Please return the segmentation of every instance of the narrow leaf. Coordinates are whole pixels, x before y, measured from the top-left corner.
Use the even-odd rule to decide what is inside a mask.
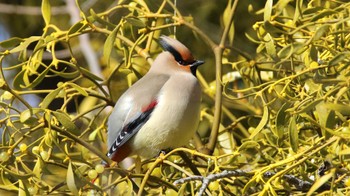
[[[79,195],[79,193],[75,182],[75,178],[74,173],[72,168],[72,164],[70,161],[68,166],[66,179],[68,188],[74,195]]]
[[[289,131],[289,137],[292,150],[295,152],[297,151],[299,142],[298,139],[298,131],[296,123],[296,117],[297,116],[293,115],[290,120],[288,129]]]
[[[40,40],[41,37],[39,36],[32,36],[26,39],[22,42],[21,42],[19,46],[16,47],[11,50],[10,49],[10,53],[15,53],[21,51],[25,49],[32,43],[36,41]]]
[[[5,40],[1,42],[0,43],[0,47],[7,48],[15,47],[16,46],[22,42],[23,42],[23,39],[21,38],[16,37],[12,37],[12,38]]]
[[[30,195],[27,188],[26,187],[22,180],[19,180],[19,188],[18,192],[19,190],[18,195],[21,196],[25,196]]]
[[[266,124],[269,118],[269,114],[268,107],[265,105],[264,107],[263,114],[262,118],[260,122],[253,132],[250,136],[249,138],[251,139],[255,137],[263,128]]]
[[[44,99],[40,104],[41,108],[46,109],[44,108],[48,108],[48,107],[53,100],[57,98],[57,96],[62,89],[61,87],[58,88],[50,92]]]
[[[266,43],[265,41],[265,45],[268,56],[269,54],[274,60],[277,56],[277,54],[274,41],[272,35],[271,37],[270,33],[267,33],[266,35],[267,39],[269,39]]]
[[[327,108],[330,110],[333,110],[342,114],[343,115],[349,116],[350,114],[350,106],[348,105],[340,104],[330,103],[326,103],[325,106]]]
[[[51,6],[49,0],[42,0],[42,4],[41,9],[42,9],[42,13],[46,26],[50,23],[51,15]]]
[[[67,82],[67,84],[74,88],[76,90],[82,95],[84,96],[88,96],[88,94],[83,88],[76,84],[75,83]]]
[[[127,22],[131,24],[133,26],[138,27],[142,27],[140,28],[146,27],[146,24],[141,20],[137,18],[124,18],[126,21]]]
[[[324,37],[324,34],[328,32],[330,28],[330,25],[324,25],[318,28],[313,36],[312,40],[319,40],[323,35]]]
[[[286,125],[286,117],[288,113],[286,111],[290,106],[290,104],[286,103],[280,108],[276,116],[276,125],[277,133],[276,133],[278,138],[282,139],[284,134],[284,130],[287,126]]]
[[[333,57],[334,58],[330,60],[328,64],[329,66],[333,66],[339,63],[345,59],[345,58],[349,57],[350,52],[349,54],[349,52],[343,52],[341,53],[340,53]]]
[[[70,28],[68,31],[67,35],[68,35],[75,34],[73,33],[79,32],[87,26],[86,24],[81,21],[80,21],[76,23],[72,26]]]
[[[57,119],[66,130],[73,133],[77,135],[79,134],[79,130],[69,116],[65,113],[61,111],[52,111],[52,113]]]
[[[33,88],[40,84],[42,81],[46,76],[49,71],[50,71],[51,67],[52,66],[47,66],[49,67],[45,67],[47,68],[39,74],[32,82],[27,85],[28,86],[21,85],[22,88]]]
[[[33,174],[39,179],[41,179],[42,171],[43,167],[43,163],[41,158],[37,158],[36,164],[35,165],[33,169]]]
[[[271,19],[272,9],[273,4],[273,0],[267,0],[265,5],[264,14],[264,21],[269,21]]]
[[[93,9],[90,9],[90,14],[92,15],[88,17],[88,19],[91,23],[96,21],[97,22],[101,24],[102,25],[104,25],[111,29],[113,29],[117,26],[116,25],[102,18],[95,13]]]
[[[312,17],[311,21],[309,22],[314,22],[318,20],[318,19],[325,18],[327,16],[334,14],[338,13],[337,12],[332,10],[326,10],[324,11],[323,11],[316,15]]]
[[[103,81],[103,79],[102,79],[89,71],[86,69],[82,67],[81,66],[80,70],[82,73],[84,75],[94,80],[99,81]]]
[[[313,101],[312,101],[304,106],[300,109],[294,112],[294,114],[298,114],[308,112],[315,109],[316,106],[324,100],[324,98],[321,98],[317,99]]]
[[[331,170],[331,172],[319,178],[312,186],[309,190],[307,194],[307,196],[309,196],[314,195],[314,194],[317,190],[318,189],[324,184],[328,182],[334,175],[334,170]]]
[[[119,24],[110,34],[107,38],[104,44],[103,56],[107,62],[108,67],[110,63],[110,56],[112,52],[113,46],[114,48],[114,44],[116,37],[117,33],[119,29]]]

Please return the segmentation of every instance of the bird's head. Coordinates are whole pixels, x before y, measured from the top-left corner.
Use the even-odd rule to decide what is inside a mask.
[[[168,52],[171,53],[175,60],[182,68],[182,69],[190,71],[195,77],[196,75],[196,71],[198,66],[203,64],[205,62],[200,60],[195,60],[192,54],[187,47],[177,40],[174,39],[163,35],[162,37],[161,35],[159,42],[163,49]]]

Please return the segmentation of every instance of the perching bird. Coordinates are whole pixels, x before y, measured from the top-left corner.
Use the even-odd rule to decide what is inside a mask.
[[[203,61],[195,60],[188,48],[178,41],[162,35],[159,42],[165,51],[158,55],[147,74],[130,87],[120,98],[117,102],[108,120],[108,146],[109,150],[107,155],[114,161],[119,162],[131,155],[138,155],[145,158],[151,158],[156,156],[163,150],[179,147],[186,144],[194,134],[199,122],[201,94],[201,88],[196,77],[196,70],[198,66],[204,63]]]

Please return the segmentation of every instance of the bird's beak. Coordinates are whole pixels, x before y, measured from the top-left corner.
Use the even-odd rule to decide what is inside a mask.
[[[196,71],[198,67],[199,66],[205,63],[206,62],[199,60],[194,61],[190,66],[191,72],[195,77],[196,75]]]

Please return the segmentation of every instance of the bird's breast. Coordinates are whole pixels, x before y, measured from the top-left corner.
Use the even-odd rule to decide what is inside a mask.
[[[143,147],[140,149],[135,149],[136,153],[148,157],[156,156],[159,151],[169,148],[175,148],[187,144],[195,132],[199,122],[201,91],[200,85],[198,83],[196,78],[185,76],[186,77],[181,76],[170,78],[168,81],[163,87],[158,97],[158,103],[147,123],[143,126],[137,135],[136,134],[133,143]]]

